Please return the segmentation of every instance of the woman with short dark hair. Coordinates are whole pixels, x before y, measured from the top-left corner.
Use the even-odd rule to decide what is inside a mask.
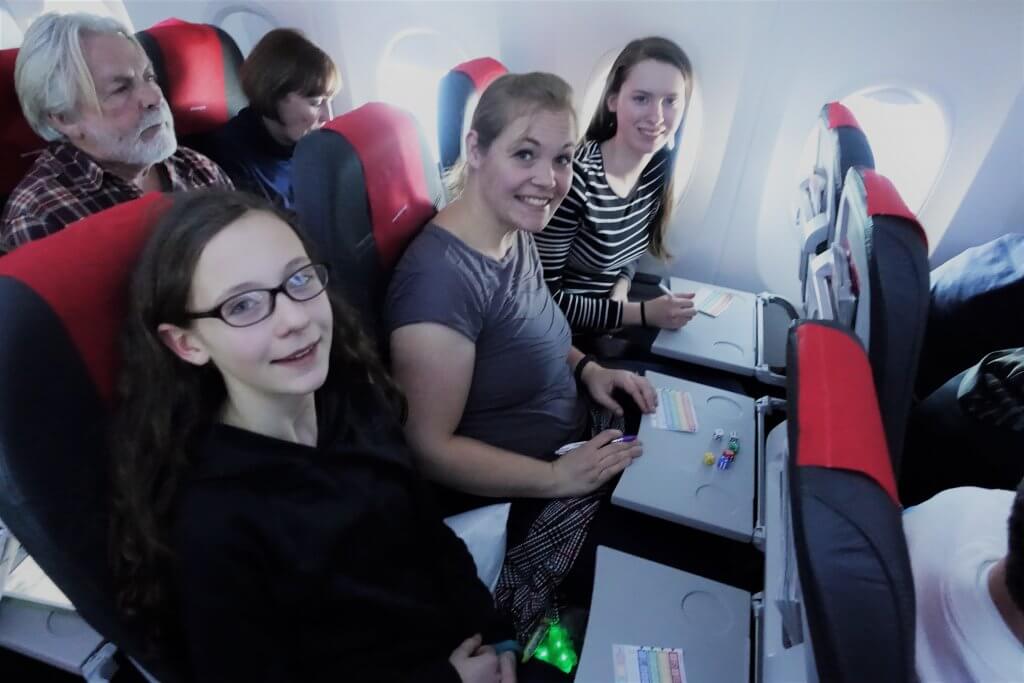
[[[331,118],[330,100],[341,86],[337,66],[326,53],[294,29],[282,28],[270,31],[257,43],[241,67],[241,85],[250,103],[214,135],[209,152],[233,180],[237,187],[266,198],[283,208],[292,207],[291,159],[296,143],[308,133],[319,128]]]

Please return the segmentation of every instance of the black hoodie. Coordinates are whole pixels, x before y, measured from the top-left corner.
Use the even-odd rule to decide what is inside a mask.
[[[209,432],[182,487],[173,533],[182,616],[193,672],[199,681],[239,681],[460,682],[447,657],[463,640],[479,632],[487,643],[507,639],[511,632],[494,612],[491,595],[477,578],[473,561],[464,544],[443,524],[402,443],[377,450],[346,448],[313,448],[218,424]]]

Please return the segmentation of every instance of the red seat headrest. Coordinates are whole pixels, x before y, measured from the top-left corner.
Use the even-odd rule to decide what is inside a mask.
[[[851,127],[859,130],[860,126],[853,114],[847,107],[836,101],[827,104],[823,107],[822,114],[823,118],[827,121],[828,128],[833,129],[841,127]]]
[[[789,399],[796,404],[795,414],[791,415],[790,434],[796,433],[796,440],[791,440],[790,448],[795,450],[797,466],[813,466],[857,472],[873,479],[898,505],[899,501],[871,367],[862,345],[853,333],[836,323],[820,321],[804,321],[794,326],[790,333],[788,369]]]
[[[507,68],[498,60],[488,57],[484,57],[466,61],[454,67],[451,71],[463,73],[467,75],[478,93],[486,89],[494,80],[508,72]]]
[[[847,182],[851,179],[855,181],[850,191],[860,193],[860,201],[850,203],[855,207],[863,207],[867,218],[890,216],[906,220],[907,225],[912,228],[927,247],[928,241],[926,232],[913,212],[909,210],[891,181],[885,176],[869,168],[857,167],[850,170]]]
[[[507,72],[506,66],[493,58],[485,57],[466,61],[452,68],[440,81],[438,95],[438,136],[441,167],[447,169],[456,163],[461,155],[462,140],[464,129],[472,115],[472,110],[477,97],[496,79]]]
[[[23,114],[16,92],[14,74],[16,58],[18,52],[16,48],[0,50],[0,207],[23,177],[33,162],[36,155],[47,143],[36,135],[29,125]]]
[[[370,103],[337,117],[298,142],[293,157],[294,208],[319,257],[332,267],[334,288],[360,313],[366,329],[379,340],[386,339],[382,326],[381,308],[392,270],[408,243],[433,216],[444,195],[437,166],[411,114],[386,104]]]
[[[227,33],[215,26],[168,19],[136,34],[153,64],[159,82],[173,114],[176,131],[179,136],[188,136],[208,132],[224,124],[247,104],[239,81],[239,72],[242,61],[241,53],[234,41]]]
[[[369,205],[373,236],[381,266],[388,271],[394,266],[408,242],[435,215],[439,180],[414,119],[406,112],[384,103],[369,103],[357,109],[337,117],[323,127],[323,131],[343,136],[349,142],[362,167],[365,185],[351,188],[355,192],[364,192]]]
[[[20,281],[39,295],[62,321],[68,334],[83,360],[100,395],[109,402],[113,399],[119,354],[118,341],[128,299],[128,282],[138,256],[153,226],[170,203],[168,198],[158,193],[150,193],[141,198],[108,209],[73,223],[63,230],[44,239],[31,242],[0,259],[0,277],[10,277]]]

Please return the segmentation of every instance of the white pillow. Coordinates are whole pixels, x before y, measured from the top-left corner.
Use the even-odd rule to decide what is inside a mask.
[[[478,576],[493,594],[504,560],[507,538],[507,523],[510,507],[510,503],[501,503],[471,510],[447,518],[443,520],[466,545],[475,563]]]

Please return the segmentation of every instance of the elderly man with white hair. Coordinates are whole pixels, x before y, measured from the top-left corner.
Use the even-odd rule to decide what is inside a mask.
[[[175,191],[211,186],[231,187],[231,181],[213,161],[194,151],[178,146],[170,109],[155,78],[153,67],[139,43],[125,27],[114,19],[79,13],[62,15],[49,13],[38,17],[27,31],[16,59],[15,84],[21,107],[30,126],[49,143],[11,195],[0,221],[0,253],[59,231],[69,223],[151,191]]]

